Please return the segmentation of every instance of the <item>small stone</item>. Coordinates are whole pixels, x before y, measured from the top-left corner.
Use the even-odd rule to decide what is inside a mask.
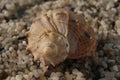
[[[0,65],[0,69],[4,69],[4,65]]]
[[[15,49],[13,47],[9,47],[9,51],[13,51]]]
[[[114,65],[113,68],[114,71],[119,71],[118,66],[116,65]]]
[[[18,75],[23,75],[24,73],[20,71],[19,70]]]
[[[19,48],[19,49],[23,49],[23,47],[22,43],[20,43],[18,44]]]
[[[73,69],[72,73],[75,75],[76,75],[75,80],[86,80],[84,77],[83,73],[82,73],[76,69]]]
[[[59,77],[55,76],[48,78],[48,80],[59,80]]]
[[[34,77],[30,79],[32,80],[37,80],[34,78]]]
[[[6,79],[6,80],[10,80],[11,78],[9,75]]]
[[[16,23],[16,27],[15,31],[20,32],[23,30],[22,25],[20,23]]]
[[[116,78],[112,78],[111,80],[118,80]]]
[[[105,75],[106,80],[111,80],[113,77],[114,79],[115,73],[113,72],[106,72],[104,73]]]
[[[11,75],[14,76],[16,75],[16,72],[14,71],[12,71]]]
[[[29,75],[23,75],[23,76],[26,80],[30,80],[31,78],[30,79]]]
[[[14,10],[15,9],[15,5],[13,4],[6,4],[6,8],[9,10]]]
[[[44,73],[41,69],[38,69],[39,74],[40,76],[40,80],[46,80],[46,76],[45,78]]]
[[[65,80],[72,80],[73,78],[72,74],[68,73],[70,72],[65,72]]]
[[[118,56],[116,56],[116,62],[120,64],[120,57]]]
[[[111,59],[108,59],[108,63],[113,64],[115,64],[115,60]]]
[[[2,13],[5,14],[3,15],[7,17],[11,15],[11,13],[6,10],[3,10]]]
[[[35,78],[38,78],[40,75],[38,71],[39,70],[33,70],[33,76],[34,74]]]
[[[28,71],[30,70],[26,69],[25,68],[24,73],[28,74],[30,72]]]
[[[23,45],[27,45],[26,41],[22,41],[22,43]]]
[[[18,55],[16,51],[13,51],[11,54],[12,57],[16,58]]]
[[[30,69],[32,71],[36,69],[38,67],[36,66],[31,66]]]
[[[16,75],[16,80],[22,80],[23,78],[23,76],[21,75]]]
[[[104,68],[107,68],[108,66],[106,62],[104,61],[103,60],[102,64]]]
[[[110,44],[105,44],[105,46],[103,48],[106,54],[107,54],[113,51],[113,48],[112,50],[111,46],[108,45]],[[110,54],[113,55],[115,54]]]
[[[11,77],[11,79],[9,80],[16,80],[15,77]]]
[[[100,50],[98,54],[100,57],[104,56],[104,54],[103,50]]]
[[[120,34],[120,20],[118,20],[115,22],[116,26],[116,30],[119,36]]]
[[[47,80],[52,80],[50,79],[55,80],[59,80],[60,78],[61,75],[62,77],[62,73],[58,72],[54,73],[56,72],[52,72],[49,79]]]
[[[104,78],[99,78],[101,79],[97,79],[100,80],[107,80]]]
[[[50,75],[53,76],[58,76],[59,77],[63,75],[61,74],[63,73],[59,72],[54,73],[54,72]]]
[[[29,74],[29,78],[32,78],[33,77],[33,73],[31,71]]]
[[[117,77],[115,78],[120,78],[120,72],[117,72],[115,76]]]
[[[116,44],[116,46],[120,51],[120,44]]]

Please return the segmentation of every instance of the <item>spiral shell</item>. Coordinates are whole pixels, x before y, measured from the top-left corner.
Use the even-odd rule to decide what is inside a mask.
[[[28,33],[28,44],[27,49],[31,51],[34,57],[34,61],[39,60],[46,66],[52,65],[55,66],[60,63],[64,61],[64,60],[68,58],[71,59],[75,59],[82,58],[90,56],[93,56],[95,52],[96,48],[97,41],[95,40],[94,36],[94,32],[92,28],[86,23],[83,17],[83,16],[76,14],[66,9],[54,9],[56,10],[51,10],[46,13],[44,13],[39,16],[33,20],[33,22]]]

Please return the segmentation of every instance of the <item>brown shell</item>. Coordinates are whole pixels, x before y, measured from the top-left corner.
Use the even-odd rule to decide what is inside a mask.
[[[70,10],[64,9],[57,9],[55,10],[49,11],[46,13],[42,14],[35,19],[32,24],[28,33],[28,44],[27,49],[31,51],[33,53],[34,59],[35,60],[40,60],[46,67],[46,65],[49,66],[50,64],[54,66],[62,62],[67,58],[74,59],[82,58],[90,56],[93,56],[96,49],[96,45],[97,43],[94,37],[94,32],[92,28],[86,23],[83,17],[83,16],[75,14],[75,13],[68,11]]]
[[[82,15],[78,15],[71,12],[70,15],[69,23],[68,27],[69,25],[68,39],[70,46],[71,44],[70,51],[70,55],[69,53],[68,58],[73,59],[84,58],[90,56],[94,56],[95,54],[96,47],[97,45],[97,41],[95,39],[95,35],[93,30],[92,27],[89,26],[85,21],[83,16]]]

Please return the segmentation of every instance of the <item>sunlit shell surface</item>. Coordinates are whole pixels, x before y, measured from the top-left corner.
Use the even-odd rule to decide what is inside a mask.
[[[89,56],[93,56],[95,52],[97,43],[95,39],[94,38],[94,32],[92,28],[86,23],[83,17],[83,16],[76,14],[66,9],[56,9],[54,10],[49,11],[46,13],[42,14],[36,18],[35,19],[32,24],[28,33],[28,44],[27,49],[31,51],[34,57],[34,60],[40,60],[43,65],[46,66],[52,65],[54,66],[62,62],[67,58],[72,59],[84,58]]]

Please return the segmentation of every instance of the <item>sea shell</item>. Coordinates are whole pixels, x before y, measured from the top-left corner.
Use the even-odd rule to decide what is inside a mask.
[[[76,14],[66,9],[54,9],[56,10],[51,10],[47,12],[42,14],[33,20],[33,22],[28,33],[28,44],[27,49],[31,51],[34,57],[34,60],[40,60],[43,65],[48,67],[50,65],[55,66],[60,63],[69,58],[70,59],[76,59],[83,58],[87,57],[92,56],[95,54],[96,46],[97,46],[97,42],[94,37],[94,32],[92,28],[86,23],[83,16],[81,15]]]

